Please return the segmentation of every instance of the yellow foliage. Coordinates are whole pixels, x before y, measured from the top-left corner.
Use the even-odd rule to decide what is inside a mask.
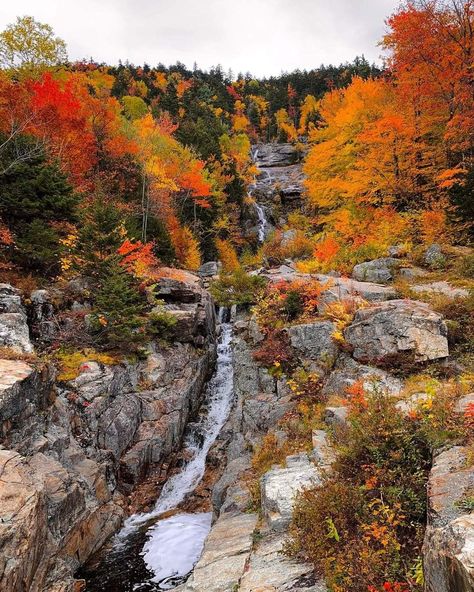
[[[282,131],[286,134],[288,141],[292,142],[296,142],[298,138],[298,133],[294,124],[291,120],[286,110],[283,108],[278,110],[275,116],[278,129]]]
[[[220,239],[216,239],[215,243],[219,256],[219,260],[221,261],[224,271],[228,272],[232,272],[237,270],[240,266],[237,254],[233,246],[227,241]]]
[[[98,352],[93,349],[85,349],[80,351],[74,351],[60,350],[57,355],[57,359],[59,364],[59,373],[57,377],[58,381],[68,381],[73,380],[79,375],[81,366],[89,361],[93,361],[108,365],[115,365],[119,363],[119,361],[116,357],[109,354]]]

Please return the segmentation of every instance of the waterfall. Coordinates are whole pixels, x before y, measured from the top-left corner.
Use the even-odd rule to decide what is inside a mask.
[[[184,443],[184,448],[192,457],[178,473],[169,478],[165,484],[153,510],[147,513],[133,515],[126,520],[122,529],[116,537],[119,543],[135,528],[178,506],[188,494],[194,491],[204,475],[207,455],[212,445],[215,441],[228,417],[232,405],[233,393],[233,376],[231,343],[232,337],[232,325],[225,322],[222,326],[221,334],[217,350],[216,370],[206,389],[206,400],[208,407],[208,412],[200,421]]]
[[[266,237],[268,224],[265,208],[260,204],[256,201],[254,201],[256,211],[258,220],[258,241],[260,244],[264,242]],[[259,150],[257,146],[253,152],[252,151],[251,158],[255,164],[258,158]],[[254,184],[250,188],[249,192],[249,196],[252,197],[253,196],[253,192],[256,187],[256,178]]]
[[[255,201],[255,208],[257,213],[258,221],[258,239],[259,243],[263,243],[265,241],[267,229],[268,222],[266,217],[265,208],[261,205]]]
[[[167,480],[154,507],[150,512],[133,515],[126,520],[121,531],[114,537],[112,548],[90,580],[91,586],[85,589],[92,592],[113,592],[161,590],[170,590],[185,580],[200,557],[205,540],[211,528],[212,513],[179,513],[178,506],[197,488],[205,473],[207,455],[228,418],[233,403],[232,322],[233,312],[221,308],[218,313],[221,329],[217,350],[216,369],[206,388],[203,413],[189,431],[185,439],[183,447],[189,458],[179,471]],[[170,517],[162,515],[171,511],[177,511]]]

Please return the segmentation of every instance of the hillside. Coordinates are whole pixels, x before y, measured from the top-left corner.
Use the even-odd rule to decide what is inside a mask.
[[[0,588],[2,592],[404,592],[474,592],[474,252],[473,247],[474,95],[472,91],[473,8],[470,1],[420,2],[403,4],[387,21],[384,69],[357,57],[353,63],[262,78],[187,67],[69,62],[65,43],[46,25],[24,16],[0,34]]]

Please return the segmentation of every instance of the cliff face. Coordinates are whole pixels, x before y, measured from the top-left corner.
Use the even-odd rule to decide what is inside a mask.
[[[163,280],[157,287],[161,298],[170,304],[180,324],[177,340],[170,346],[151,345],[151,352],[146,361],[108,366],[92,361],[82,364],[78,378],[65,383],[55,381],[55,368],[45,363],[40,368],[20,359],[0,360],[0,417],[2,425],[0,440],[0,588],[3,592],[68,591],[74,588],[72,574],[117,530],[126,512],[127,496],[151,469],[156,469],[179,447],[185,426],[200,405],[204,385],[212,370],[215,358],[215,317],[213,304],[206,291],[202,290],[196,277],[184,275],[182,280]],[[33,349],[28,333],[26,309],[15,288],[3,285],[0,291],[0,327],[4,327],[4,344],[17,351],[29,352]]]

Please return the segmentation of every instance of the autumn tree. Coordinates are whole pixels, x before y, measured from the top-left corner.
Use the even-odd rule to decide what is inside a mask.
[[[453,189],[452,196],[464,215],[470,211],[465,205],[471,200],[469,178],[473,168],[474,150],[474,80],[472,74],[474,55],[474,3],[470,0],[417,0],[404,4],[388,21],[389,31],[384,40],[385,47],[389,52],[389,67],[396,80],[398,92],[403,102],[411,108],[419,136],[430,134],[446,154],[446,160],[438,176],[438,186],[441,192]]]
[[[67,61],[66,43],[54,35],[54,31],[49,25],[38,22],[31,16],[18,17],[15,23],[8,26],[0,35],[0,67],[5,69],[17,76],[37,77],[44,70],[61,64]]]

